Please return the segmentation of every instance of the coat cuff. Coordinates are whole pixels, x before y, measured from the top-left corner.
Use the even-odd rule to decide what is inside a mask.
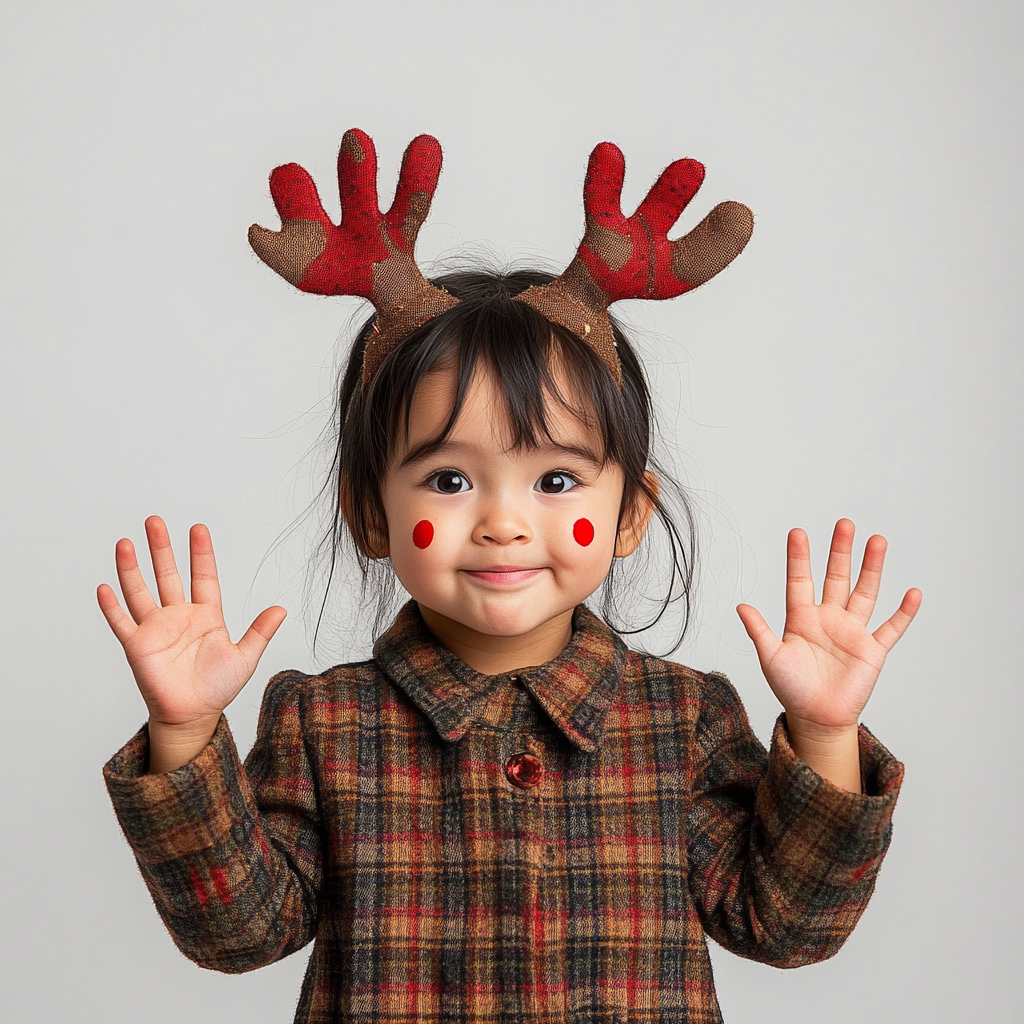
[[[848,873],[847,882],[852,884],[874,874],[889,844],[892,817],[905,768],[863,725],[858,729],[863,795],[851,793],[821,777],[794,754],[782,713],[776,723],[773,735],[766,784],[759,795],[760,809],[766,817],[769,835],[784,836],[795,826],[802,835],[806,853],[822,852],[835,860],[840,873]]]
[[[104,780],[121,828],[140,862],[153,865],[203,851],[221,842],[234,826],[249,814],[253,801],[226,718],[222,715],[208,745],[191,761],[166,774],[146,774],[149,751],[148,727],[144,725],[103,767]]]

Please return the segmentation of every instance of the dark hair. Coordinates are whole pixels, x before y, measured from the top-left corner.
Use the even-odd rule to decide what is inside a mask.
[[[375,637],[387,626],[394,611],[396,581],[388,559],[370,557],[387,535],[381,488],[398,440],[407,434],[412,397],[427,374],[446,367],[458,372],[454,404],[440,436],[433,438],[427,450],[441,445],[455,424],[475,375],[481,367],[499,383],[513,451],[537,446],[550,438],[545,405],[555,399],[601,437],[603,459],[621,467],[625,479],[618,525],[642,492],[664,528],[670,550],[668,581],[660,596],[653,599],[656,613],[642,626],[621,624],[616,592],[621,563],[637,561],[639,551],[626,560],[614,559],[602,589],[601,614],[617,633],[638,633],[655,625],[674,602],[682,606],[682,623],[671,651],[680,645],[691,618],[696,549],[693,511],[685,493],[656,463],[651,452],[655,429],[652,404],[642,364],[618,324],[613,324],[622,377],[621,390],[604,363],[588,345],[526,304],[510,300],[529,286],[551,282],[553,275],[527,269],[503,273],[477,270],[447,274],[431,279],[461,301],[418,329],[389,352],[368,388],[362,388],[363,350],[374,323],[372,318],[360,328],[342,375],[336,401],[336,445],[330,476],[324,488],[334,490],[334,509],[328,534],[322,540],[321,553],[327,555],[329,588],[342,549],[351,540],[361,573],[364,595],[376,597]],[[681,530],[669,510],[670,501],[680,507],[684,524]],[[553,375],[558,371],[573,393],[561,394]],[[649,469],[658,476],[662,488],[652,487],[645,474]],[[316,631],[322,622],[327,597],[325,593]]]

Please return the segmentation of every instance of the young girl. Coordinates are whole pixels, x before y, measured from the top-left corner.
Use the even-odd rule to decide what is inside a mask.
[[[438,144],[422,135],[407,151],[394,204],[385,216],[377,211],[375,158],[369,137],[351,130],[338,156],[344,220],[331,224],[302,168],[278,168],[270,181],[283,232],[251,231],[256,253],[303,290],[366,295],[378,311],[354,345],[340,390],[336,522],[353,540],[363,567],[391,570],[412,598],[374,645],[373,659],[312,676],[283,672],[266,689],[255,746],[242,766],[222,712],[249,678],[286,612],[267,608],[235,646],[225,630],[210,535],[202,525],[191,530],[191,601],[186,601],[164,523],[154,516],[145,523],[160,603],[143,582],[131,541],[118,542],[115,561],[127,614],[108,585],[99,587],[99,605],[122,645],[149,710],[149,722],[104,768],[109,793],[159,911],[179,948],[202,966],[237,973],[272,962],[315,940],[295,1021],[374,1021],[388,1024],[719,1021],[705,932],[736,953],[778,966],[797,966],[834,955],[867,905],[886,846],[903,768],[858,721],[884,660],[920,606],[918,590],[875,632],[869,632],[886,542],[872,536],[851,593],[852,523],[835,527],[821,604],[816,604],[806,535],[795,529],[788,538],[787,621],[781,642],[753,607],[739,606],[767,679],[783,706],[768,754],[752,733],[737,694],[725,678],[633,652],[584,604],[639,545],[654,514],[670,529],[677,583],[688,589],[690,568],[652,470],[650,402],[642,368],[606,306],[627,296],[668,297],[708,280],[742,249],[753,225],[746,207],[724,203],[682,240],[664,237],[700,183],[701,166],[681,160],[667,170],[631,219],[621,214],[622,157],[606,142],[593,151],[585,189],[587,228],[577,256],[563,275],[464,273],[432,286],[418,273],[411,253],[441,168]]]

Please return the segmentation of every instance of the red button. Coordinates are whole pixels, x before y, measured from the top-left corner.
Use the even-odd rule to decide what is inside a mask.
[[[541,783],[544,772],[543,766],[539,758],[529,753],[519,753],[509,758],[506,765],[506,773],[509,780],[512,784],[520,788],[533,788]]]

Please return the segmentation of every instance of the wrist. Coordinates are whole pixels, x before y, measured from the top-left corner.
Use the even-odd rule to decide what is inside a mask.
[[[148,724],[149,744],[149,757],[148,774],[164,774],[192,761],[210,742],[220,720],[220,714],[183,724],[168,724],[150,717]]]
[[[861,782],[858,725],[826,726],[800,718],[786,712],[786,727],[794,754],[820,776],[841,788],[858,794],[862,792]]]
[[[804,742],[818,746],[825,747],[835,744],[847,743],[851,736],[857,736],[859,729],[858,722],[832,725],[823,724],[802,717],[790,711],[786,711],[786,725],[791,737],[795,734]]]

